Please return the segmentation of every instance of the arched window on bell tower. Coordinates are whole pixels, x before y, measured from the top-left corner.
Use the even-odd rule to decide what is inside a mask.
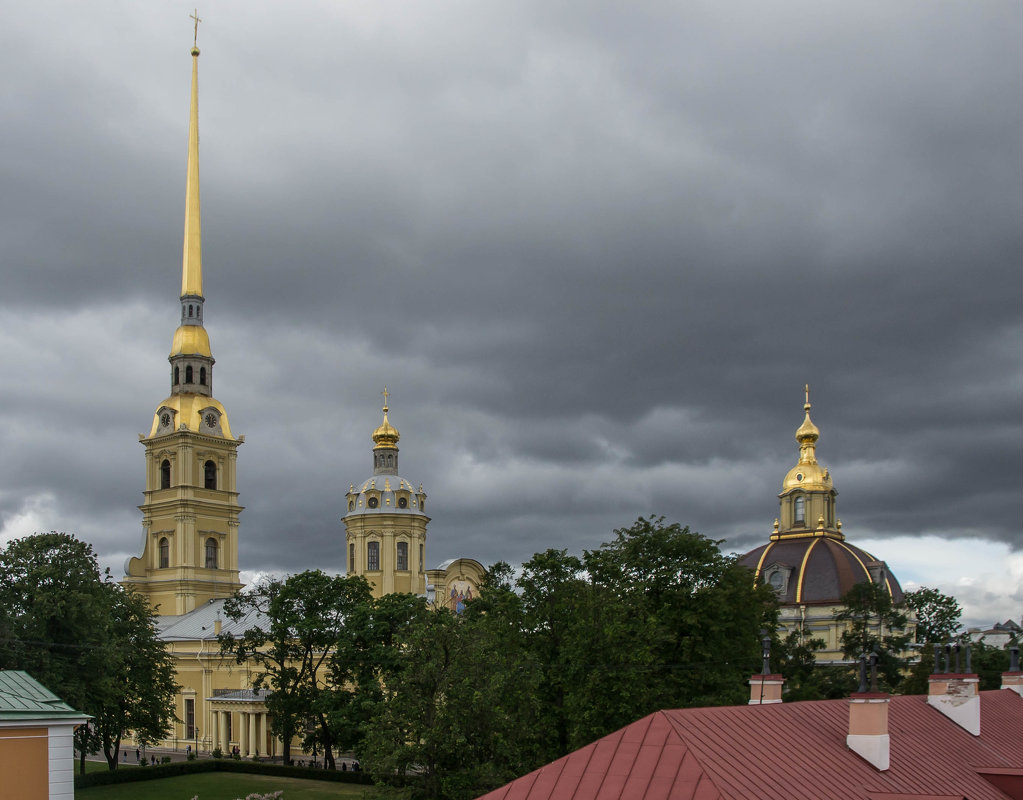
[[[169,460],[165,459],[161,462],[160,479],[160,489],[169,489],[171,485],[171,466]]]
[[[217,470],[215,462],[212,460],[207,460],[204,465],[204,488],[209,489],[217,489]]]
[[[159,546],[159,568],[164,569],[169,568],[169,540],[164,536],[160,541]]]
[[[805,497],[802,495],[798,495],[794,498],[793,507],[793,525],[801,526],[805,526],[805,521],[806,517],[805,512]]]
[[[193,368],[191,365],[187,365],[185,371],[185,384],[193,384]]]
[[[218,547],[216,539],[211,537],[206,540],[205,549],[205,567],[208,569],[218,569]]]

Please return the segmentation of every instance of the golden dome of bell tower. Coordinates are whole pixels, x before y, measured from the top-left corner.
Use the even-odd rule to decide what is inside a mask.
[[[243,586],[238,579],[238,518],[242,508],[237,502],[236,479],[237,449],[245,437],[233,437],[225,408],[212,395],[214,361],[204,320],[198,144],[198,47],[193,43],[182,272],[179,327],[175,331],[169,356],[171,385],[170,394],[156,409],[149,434],[138,436],[146,451],[145,501],[142,505],[144,535],[141,556],[127,559],[124,582],[144,593],[161,615],[181,615],[211,599],[228,597]]]

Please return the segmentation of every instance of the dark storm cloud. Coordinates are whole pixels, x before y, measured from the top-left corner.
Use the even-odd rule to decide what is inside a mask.
[[[760,543],[772,528],[782,476],[795,461],[804,382],[811,383],[822,461],[832,468],[849,537],[959,536],[1019,545],[1023,325],[1018,304],[1023,198],[1020,17],[1012,7],[940,3],[763,6],[756,3],[358,3],[327,7],[218,3],[201,11],[200,106],[206,320],[217,361],[215,391],[246,440],[239,457],[244,570],[343,567],[343,493],[371,471],[370,447],[384,384],[393,390],[391,419],[402,432],[401,473],[430,492],[430,561],[461,555],[516,562],[545,547],[593,548],[641,514],[666,514],[740,550]],[[12,80],[2,96],[0,229],[5,247],[0,405],[0,517],[9,536],[30,524],[80,530],[113,562],[138,547],[143,460],[136,437],[168,390],[166,354],[177,319],[191,9],[170,4],[88,6],[44,2],[14,11],[3,65]],[[977,614],[1013,615],[1009,591],[1000,603],[973,594]]]

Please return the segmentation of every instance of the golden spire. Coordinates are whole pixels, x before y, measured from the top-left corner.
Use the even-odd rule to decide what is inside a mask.
[[[795,437],[800,446],[799,464],[816,464],[815,445],[819,438],[820,432],[816,425],[811,421],[810,416],[809,385],[805,384],[805,402],[804,407],[805,417],[803,422],[796,432]]]
[[[375,443],[374,450],[384,448],[396,448],[400,437],[399,433],[389,422],[387,414],[389,410],[388,403],[389,393],[385,385],[382,394],[384,398],[383,412],[384,416],[382,424],[372,433],[372,438]]]
[[[198,145],[198,57],[200,52],[197,46],[197,30],[200,20],[196,12],[189,17],[195,21],[193,48],[191,52],[193,59],[190,112],[186,192],[186,205],[183,250],[182,296],[191,296],[202,297],[201,229],[200,206]]]

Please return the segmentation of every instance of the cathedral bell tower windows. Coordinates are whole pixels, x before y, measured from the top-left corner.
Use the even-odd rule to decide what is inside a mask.
[[[218,545],[216,539],[211,537],[206,540],[205,549],[205,567],[208,569],[218,569]]]
[[[374,541],[367,544],[367,571],[379,571],[380,569],[379,551],[380,546],[379,542]]]
[[[160,483],[160,489],[169,489],[171,485],[171,465],[169,460],[165,459],[161,462]]]
[[[408,542],[398,542],[396,546],[396,569],[402,571],[408,571]]]
[[[797,495],[794,499],[793,504],[793,525],[800,526],[805,526],[805,497],[801,495]]]
[[[169,568],[169,540],[164,536],[160,541],[159,546],[159,568],[164,569]]]
[[[211,460],[206,460],[204,466],[204,488],[216,490],[217,486],[217,468],[215,462]]]

